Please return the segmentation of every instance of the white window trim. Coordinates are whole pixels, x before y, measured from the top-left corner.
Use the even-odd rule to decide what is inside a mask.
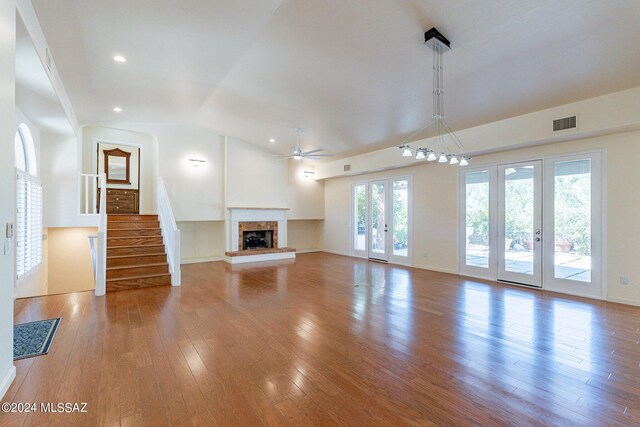
[[[458,196],[458,251],[458,273],[465,276],[486,280],[497,281],[497,271],[496,242],[491,242],[494,233],[490,233],[490,252],[495,255],[489,259],[489,269],[473,268],[466,266],[466,237],[462,231],[466,226],[465,204],[466,192],[466,186],[465,173],[486,170],[490,170],[490,209],[497,209],[497,167],[501,164],[523,162],[537,160],[543,160],[543,183],[547,178],[546,168],[548,164],[559,161],[589,157],[599,157],[600,177],[600,206],[596,208],[600,210],[600,230],[599,234],[600,244],[600,262],[596,269],[599,273],[600,287],[600,296],[566,289],[560,289],[547,283],[543,276],[542,289],[589,298],[602,299],[607,299],[607,217],[606,213],[607,201],[607,192],[606,149],[572,152],[557,155],[539,156],[522,160],[515,159],[508,162],[495,162],[472,168],[463,168],[459,171]],[[490,228],[495,220],[490,214]],[[544,199],[549,195],[543,195],[543,211],[546,204]],[[496,180],[492,188],[491,179]],[[491,188],[495,189],[492,199]],[[497,214],[492,216],[497,219]],[[497,223],[492,225],[497,228]],[[545,224],[545,230],[549,227]],[[477,270],[487,270],[478,272]]]

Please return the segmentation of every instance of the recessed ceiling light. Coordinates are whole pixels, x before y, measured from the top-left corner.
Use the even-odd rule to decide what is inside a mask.
[[[272,138],[270,139],[269,140],[270,143],[274,143],[277,141],[273,138]]]
[[[124,56],[120,55],[117,55],[113,57],[113,61],[123,63],[127,61],[127,60]]]
[[[114,107],[113,110],[115,112],[122,112],[122,108],[120,107]]]

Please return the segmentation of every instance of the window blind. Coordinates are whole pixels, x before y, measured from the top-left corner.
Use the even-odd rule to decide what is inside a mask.
[[[16,228],[16,273],[18,279],[23,276],[37,266],[42,263],[42,186],[37,178],[18,170],[16,182],[17,203]]]

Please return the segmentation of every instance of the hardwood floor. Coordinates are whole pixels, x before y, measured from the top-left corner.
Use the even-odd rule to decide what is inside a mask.
[[[299,255],[296,261],[231,266],[221,262],[183,266],[183,286],[147,288],[116,292],[97,298],[90,292],[16,300],[16,323],[60,316],[63,318],[49,355],[15,362],[19,373],[3,402],[88,402],[87,414],[0,414],[1,426],[71,425],[98,426],[226,425],[237,426],[270,425],[628,425],[640,423],[640,308],[589,300],[473,280],[457,276],[388,265],[322,253]]]

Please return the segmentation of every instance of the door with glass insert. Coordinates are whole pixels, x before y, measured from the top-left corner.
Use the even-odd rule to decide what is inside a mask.
[[[541,287],[542,281],[542,165],[540,160],[531,162],[502,165],[498,167],[498,227],[497,249],[498,261],[497,276],[499,280]]]
[[[388,180],[372,182],[369,184],[370,194],[370,215],[369,234],[370,238],[369,245],[369,258],[388,261],[389,257],[387,244],[388,240],[389,225],[387,215],[388,211],[387,202]]]
[[[375,260],[388,261],[401,264],[410,264],[412,256],[411,237],[411,177],[398,177],[389,179],[353,184],[352,189],[352,254],[356,256],[365,256]]]
[[[495,211],[495,193],[496,171],[494,166],[485,168],[461,171],[461,197],[460,201],[461,211],[461,231],[459,235],[461,252],[460,269],[462,274],[491,279],[495,279],[495,235],[496,230]]]
[[[547,160],[545,164],[545,187],[549,195],[544,207],[545,231],[544,260],[545,258],[544,287],[555,291],[599,298],[602,298],[601,260],[602,226],[601,214],[602,208],[601,193],[602,177],[601,153],[588,153]]]

